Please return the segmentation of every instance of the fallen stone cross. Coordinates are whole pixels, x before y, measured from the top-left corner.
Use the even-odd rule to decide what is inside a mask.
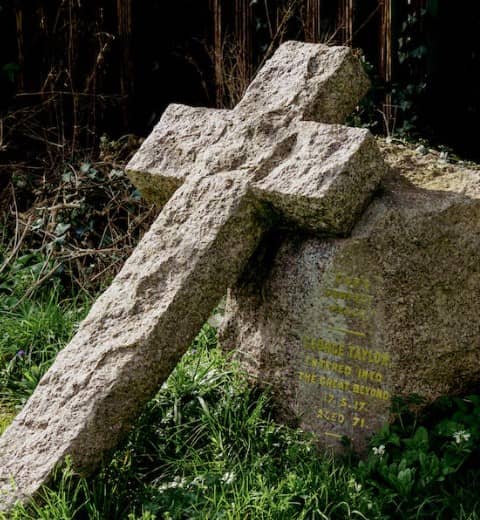
[[[203,109],[170,105],[156,128],[127,167],[129,174],[145,196],[166,206],[106,292],[97,300],[73,339],[58,356],[27,404],[0,439],[0,509],[8,509],[16,499],[28,500],[50,479],[54,469],[70,456],[76,469],[86,472],[93,470],[129,427],[147,400],[159,389],[229,286],[234,284],[257,247],[264,232],[275,225],[286,225],[328,235],[347,235],[373,193],[386,169],[380,153],[369,131],[331,124],[345,120],[369,85],[358,59],[346,48],[290,42],[283,45],[259,73],[236,108],[232,111]]]
[[[443,163],[432,154],[428,159],[402,146],[389,145],[384,154],[390,168],[373,200],[347,238],[307,237],[289,233],[267,239],[260,248],[268,252],[270,266],[257,276],[249,269],[229,293],[219,341],[225,349],[236,349],[238,358],[254,379],[272,389],[279,419],[315,434],[322,445],[340,449],[346,436],[356,450],[364,449],[371,434],[389,420],[392,396],[407,398],[413,394],[422,397],[426,406],[442,395],[464,395],[477,389],[480,379],[480,171]]]

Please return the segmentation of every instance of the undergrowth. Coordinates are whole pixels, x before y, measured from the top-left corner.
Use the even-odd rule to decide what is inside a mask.
[[[60,289],[88,292],[96,291],[115,275],[154,219],[158,209],[151,205],[147,205],[125,174],[124,166],[141,142],[137,139],[128,135],[116,141],[102,137],[98,153],[89,155],[80,154],[72,161],[53,165],[50,170],[11,166],[11,180],[2,191],[0,184],[0,277],[9,270],[22,268],[22,263],[36,269],[36,277],[32,285],[25,290],[24,297],[29,298],[52,277],[60,280]]]
[[[425,415],[417,417],[415,400],[395,403],[397,420],[373,437],[368,455],[362,459],[353,454],[335,459],[318,451],[312,438],[303,432],[277,424],[272,417],[269,393],[253,389],[234,362],[226,358],[217,347],[215,330],[206,325],[161,390],[148,404],[128,437],[96,475],[87,479],[76,475],[69,465],[57,474],[49,488],[45,488],[34,504],[17,507],[8,518],[13,520],[122,519],[326,519],[361,518],[365,519],[412,518],[479,519],[480,474],[478,456],[480,396],[443,399]],[[4,428],[28,397],[60,348],[66,343],[90,305],[92,298],[61,296],[54,279],[49,279],[49,285],[11,311],[11,303],[17,301],[23,285],[31,283],[36,271],[30,265],[14,265],[2,280],[4,288],[0,295],[1,330],[0,339],[0,372],[1,382],[0,429]]]

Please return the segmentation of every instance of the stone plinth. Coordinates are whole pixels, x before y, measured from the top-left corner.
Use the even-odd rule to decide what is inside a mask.
[[[388,420],[391,396],[418,394],[430,402],[442,395],[466,392],[480,382],[480,172],[441,163],[436,157],[424,158],[405,148],[389,147],[385,152],[394,169],[383,181],[381,189],[348,238],[323,239],[291,234],[271,234],[266,238],[237,286],[230,291],[221,338],[224,349],[236,349],[244,366],[257,382],[271,387],[277,402],[280,417],[318,435],[320,444],[336,447],[343,436],[349,437],[357,449],[364,449],[369,435]]]

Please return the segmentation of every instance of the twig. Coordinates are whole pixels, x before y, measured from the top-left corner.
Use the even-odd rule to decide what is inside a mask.
[[[30,217],[28,222],[25,225],[24,229],[20,238],[16,243],[11,253],[8,257],[2,264],[0,267],[0,274],[5,270],[10,263],[16,256],[21,247],[26,235],[29,230],[30,224],[34,217]]]
[[[273,29],[270,17],[270,11],[268,3],[268,0],[264,0],[264,5],[269,32],[270,38],[274,39],[273,38],[274,36]]]
[[[261,69],[272,53],[277,41],[281,40],[284,34],[286,25],[291,18],[294,11],[299,3],[299,0],[293,0],[288,6],[278,26],[275,34],[273,37],[271,42],[257,68],[257,71]]]
[[[122,261],[123,261],[123,258],[118,258],[101,271],[94,275],[90,280],[92,282],[96,281],[98,278],[102,278],[100,277],[107,272],[112,269],[113,266]]]
[[[80,203],[60,203],[49,207],[41,206],[37,207],[36,209],[40,210],[49,211],[56,211],[64,209],[78,209],[82,207]]]
[[[16,248],[18,239],[19,229],[19,222],[18,209],[16,199],[15,190],[13,184],[11,184],[12,197],[13,201],[14,208],[15,222],[14,246],[14,248]]]

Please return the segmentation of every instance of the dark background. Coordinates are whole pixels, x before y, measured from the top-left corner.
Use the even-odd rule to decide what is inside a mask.
[[[266,2],[258,0],[144,0],[56,1],[26,0],[0,0],[0,117],[3,129],[0,163],[18,160],[31,150],[40,155],[45,152],[47,142],[55,142],[70,154],[96,147],[102,133],[117,138],[127,133],[147,135],[167,104],[173,102],[210,106],[232,106],[258,66],[284,40],[289,38],[351,45],[363,49],[374,86],[362,118],[378,133],[398,132],[401,136],[426,137],[434,144],[447,146],[463,157],[480,160],[477,125],[480,108],[480,3],[467,0],[355,0],[351,12],[348,0],[284,0]],[[293,4],[292,13],[282,25],[283,15]]]

